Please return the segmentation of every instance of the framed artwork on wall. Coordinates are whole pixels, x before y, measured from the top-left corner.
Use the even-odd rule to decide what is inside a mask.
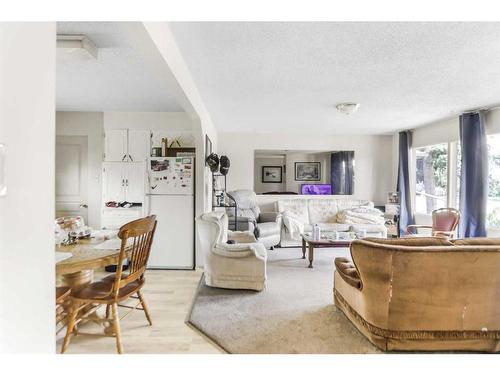
[[[282,166],[262,166],[262,180],[261,178],[262,183],[282,183]]]
[[[321,181],[321,162],[295,162],[295,181]]]
[[[207,165],[206,162],[207,157],[212,153],[212,143],[208,135],[205,135],[205,165]]]

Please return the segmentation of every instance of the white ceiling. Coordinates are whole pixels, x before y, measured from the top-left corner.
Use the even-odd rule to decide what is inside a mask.
[[[380,134],[418,126],[451,116],[463,110],[500,103],[500,23],[289,23],[195,22],[191,23],[171,23],[172,30],[196,84],[217,128],[223,131],[299,132]],[[335,104],[346,101],[361,102],[360,110],[354,115],[346,116],[335,111]]]
[[[97,59],[69,61],[58,56],[57,65],[56,106],[58,110],[73,111],[183,111],[175,99],[171,91],[148,64],[149,56],[143,56],[146,49],[137,47],[129,29],[131,22],[59,22],[57,26],[57,34],[83,34],[89,37],[99,49]]]

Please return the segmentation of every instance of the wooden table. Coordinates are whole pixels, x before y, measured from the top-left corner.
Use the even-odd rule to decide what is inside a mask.
[[[337,248],[342,247],[349,247],[353,239],[343,240],[336,240],[332,239],[322,238],[318,240],[314,240],[312,234],[301,234],[302,240],[302,252],[303,254],[302,259],[306,259],[305,255],[306,253],[306,245],[308,248],[308,254],[309,264],[308,268],[313,268],[314,253],[314,249],[316,248],[333,247]]]
[[[61,277],[64,285],[69,286],[72,290],[76,290],[92,282],[94,270],[102,268],[106,266],[115,264],[118,262],[120,250],[104,250],[94,248],[105,240],[85,239],[80,239],[77,244],[68,246],[56,245],[55,250],[59,252],[71,252],[73,256],[60,262],[56,263],[56,275]]]

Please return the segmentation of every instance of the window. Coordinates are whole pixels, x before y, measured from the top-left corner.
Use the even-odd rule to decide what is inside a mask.
[[[415,149],[416,170],[416,186],[415,209],[417,213],[429,214],[435,209],[447,206],[448,170],[448,144],[445,143],[436,145],[423,147]]]
[[[500,226],[500,134],[496,134],[487,136],[488,152],[488,190],[487,213],[487,226],[499,228]]]

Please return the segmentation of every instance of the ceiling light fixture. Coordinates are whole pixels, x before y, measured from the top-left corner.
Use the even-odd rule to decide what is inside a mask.
[[[356,112],[359,108],[360,104],[358,103],[347,102],[345,103],[340,103],[336,105],[336,109],[340,112],[346,115],[350,115]]]
[[[57,34],[57,43],[58,55],[60,55],[67,58],[84,60],[89,59],[97,59],[98,55],[98,48],[87,36],[83,35],[75,35]]]

